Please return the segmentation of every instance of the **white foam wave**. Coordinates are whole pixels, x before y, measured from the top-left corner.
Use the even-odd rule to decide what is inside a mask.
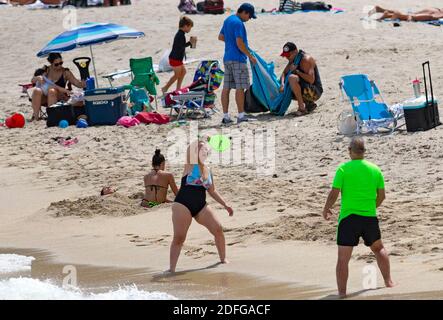
[[[32,257],[31,257],[13,254],[0,254],[0,274],[3,273],[10,273],[17,272],[30,271],[32,262],[36,258]]]
[[[0,300],[83,300],[175,300],[175,297],[166,293],[157,291],[151,292],[140,290],[134,285],[122,287],[116,290],[112,290],[102,293],[88,293],[76,288],[66,288],[55,285],[50,280],[42,281],[37,279],[27,278],[12,278],[0,281]]]

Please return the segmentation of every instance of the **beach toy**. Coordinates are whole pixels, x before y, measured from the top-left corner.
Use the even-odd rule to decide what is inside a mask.
[[[87,128],[88,126],[88,124],[86,120],[82,118],[81,118],[77,121],[76,126],[78,128]]]
[[[224,135],[223,135],[219,134],[221,135],[216,135],[212,136],[208,139],[208,143],[215,151],[222,152],[230,148],[231,144],[230,138]]]
[[[78,143],[78,138],[62,138],[58,141],[60,145],[67,147],[71,146]]]
[[[117,125],[126,127],[127,128],[141,124],[139,123],[141,122],[137,119],[129,116],[123,116],[117,121]]]
[[[23,128],[25,125],[25,119],[22,113],[16,113],[6,119],[5,121],[5,125],[9,128]]]
[[[63,128],[67,128],[69,125],[68,121],[64,120],[61,120],[59,123],[59,127],[65,129]]]

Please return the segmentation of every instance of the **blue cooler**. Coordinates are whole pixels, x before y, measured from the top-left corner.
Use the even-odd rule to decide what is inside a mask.
[[[88,124],[92,126],[97,125],[115,125],[120,117],[127,115],[127,107],[124,101],[125,92],[123,87],[113,87],[111,88],[102,88],[85,91],[85,108],[88,119]]]

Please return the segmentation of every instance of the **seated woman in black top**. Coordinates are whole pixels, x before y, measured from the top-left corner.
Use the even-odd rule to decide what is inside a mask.
[[[37,71],[43,71],[43,74],[36,73],[31,82],[36,85],[40,84],[41,85],[48,81],[48,80],[55,84],[46,91],[41,88],[37,87],[33,90],[32,97],[32,101],[33,115],[31,120],[39,120],[39,116],[42,104],[43,105],[51,106],[59,101],[66,101],[69,99],[70,91],[65,88],[68,82],[79,88],[86,88],[86,83],[77,79],[69,69],[63,67],[63,63],[62,56],[58,53],[50,53],[47,59],[51,66],[45,66]]]
[[[186,42],[185,33],[189,33],[193,26],[193,22],[190,18],[186,17],[181,17],[179,24],[179,29],[175,36],[172,50],[169,56],[169,63],[175,73],[162,89],[164,95],[176,80],[177,82],[177,90],[180,89],[184,78],[186,74],[186,69],[183,63],[185,57],[185,53],[186,47],[191,46],[191,42]]]

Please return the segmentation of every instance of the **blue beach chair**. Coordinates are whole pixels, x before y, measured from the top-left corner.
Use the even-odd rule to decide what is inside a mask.
[[[363,74],[355,74],[341,77],[340,86],[341,91],[345,93],[351,103],[353,112],[357,125],[357,134],[370,132],[375,133],[387,130],[393,132],[397,126],[397,119],[390,110],[386,103],[385,103],[375,82],[369,79],[367,75]]]
[[[145,88],[138,88],[131,85],[126,85],[122,87],[126,90],[128,90],[128,93],[126,97],[126,101],[129,102],[128,109],[128,114],[133,117],[138,112],[150,112],[154,110],[151,104],[151,100]]]

